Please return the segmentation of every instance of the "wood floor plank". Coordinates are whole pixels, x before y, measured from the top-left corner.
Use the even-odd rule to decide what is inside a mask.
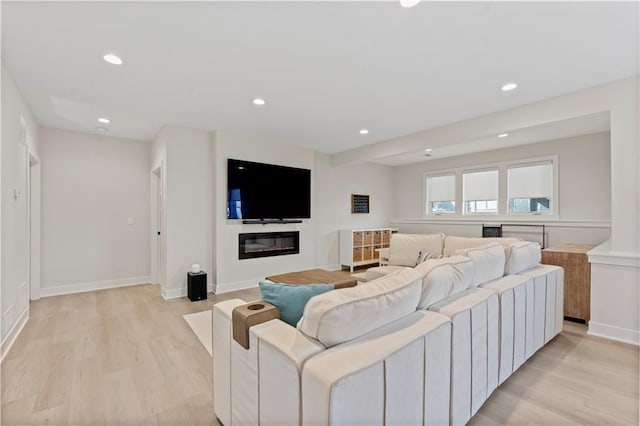
[[[40,299],[31,304],[30,319],[2,364],[1,425],[132,425],[217,425],[213,407],[213,375],[211,358],[181,316],[210,309],[214,303],[236,297],[249,301],[259,299],[259,290],[253,289],[211,296],[205,301],[191,302],[186,298],[163,300],[158,285],[135,286]],[[586,326],[565,322],[563,332],[532,357],[502,385],[498,388],[469,423],[475,425],[534,424],[538,425],[579,424],[638,424],[638,393],[640,356],[637,347],[586,336]]]

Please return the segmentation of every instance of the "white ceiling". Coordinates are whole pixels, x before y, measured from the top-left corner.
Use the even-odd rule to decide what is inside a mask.
[[[638,74],[638,2],[426,2],[407,10],[392,2],[216,2],[12,3],[2,3],[2,58],[42,126],[96,133],[97,116],[110,117],[110,135],[150,141],[165,124],[208,130],[220,129],[262,134],[327,153],[338,152],[505,109]],[[101,59],[109,51],[121,55],[126,64],[116,68]],[[499,86],[513,80],[521,86],[513,92],[502,93]],[[250,103],[254,97],[264,97],[268,104],[260,109]],[[367,137],[357,134],[362,127],[371,130]]]

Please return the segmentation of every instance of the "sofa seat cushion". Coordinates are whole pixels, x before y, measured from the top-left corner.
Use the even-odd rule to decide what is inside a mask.
[[[449,425],[449,417],[451,323],[447,318],[437,313],[426,311],[417,311],[362,337],[324,351],[309,359],[304,365],[302,376],[302,408],[304,425],[383,425]]]
[[[526,361],[526,347],[532,345],[534,325],[534,305],[533,280],[528,277],[513,275],[508,275],[484,284],[480,287],[497,292],[499,297],[500,315],[500,341],[499,383],[502,383]]]
[[[523,241],[511,244],[507,249],[505,268],[505,274],[512,275],[532,268],[538,265],[541,260],[541,248],[539,243]]]
[[[475,287],[504,276],[505,258],[505,249],[499,244],[495,243],[491,243],[476,248],[462,249],[456,250],[455,254],[465,256],[471,259],[474,265],[474,275],[470,286]]]
[[[564,314],[564,269],[560,266],[539,264],[535,267],[519,273],[519,275],[533,279],[534,297],[534,334],[531,351],[526,355],[530,356],[555,336],[562,331]]]
[[[444,256],[450,256],[454,254],[456,250],[472,248],[485,245],[491,243],[497,243],[506,248],[512,244],[523,240],[519,238],[503,237],[498,238],[494,237],[490,238],[475,238],[467,237],[447,236],[444,240],[443,251]]]
[[[316,296],[309,300],[304,310],[304,314],[297,327],[302,332],[308,336],[318,340],[327,348],[361,336],[389,323],[399,319],[415,311],[420,297],[422,280],[420,274],[412,268],[405,268],[367,284],[333,291]]]
[[[444,237],[444,234],[404,234],[394,233],[391,237],[389,252],[389,265],[395,265],[413,267],[417,265],[427,252],[436,257],[441,256]]]
[[[365,278],[367,282],[369,282],[406,268],[405,266],[391,265],[382,266],[370,268],[365,272]]]
[[[428,309],[449,317],[452,322],[451,387],[451,424],[466,424],[498,385],[499,353],[499,303],[497,293],[483,288],[470,288],[433,305]]]
[[[414,268],[423,276],[422,285],[422,292],[418,309],[424,309],[448,297],[468,289],[472,281],[474,274],[474,265],[471,259],[463,256],[454,256],[446,258],[429,260],[418,265]]]
[[[441,301],[430,306],[429,310],[440,313],[450,318],[453,317],[461,312],[466,311],[494,296],[495,292],[487,289],[479,288],[471,288],[467,290],[449,297]]]
[[[511,290],[516,287],[524,285],[531,280],[527,276],[507,275],[494,280],[484,283],[480,287],[492,290],[500,294]]]

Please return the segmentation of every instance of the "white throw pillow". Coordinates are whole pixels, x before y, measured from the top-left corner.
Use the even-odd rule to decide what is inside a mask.
[[[447,236],[444,241],[443,252],[444,256],[450,256],[455,254],[456,250],[472,248],[483,246],[492,243],[498,243],[505,247],[507,247],[516,242],[522,241],[522,238],[502,237],[478,238],[467,237]]]
[[[420,298],[422,279],[419,273],[411,268],[406,268],[366,284],[354,287],[336,290],[315,296],[308,301],[305,307],[303,316],[296,327],[304,334],[321,342],[327,348],[366,334],[382,326],[408,315],[416,310]]]
[[[507,251],[505,267],[505,275],[511,275],[516,274],[534,267],[540,263],[541,259],[541,246],[537,243],[524,241],[511,244]]]
[[[476,287],[490,281],[504,276],[505,266],[505,248],[501,245],[496,243],[492,243],[480,247],[456,250],[455,254],[465,256],[471,259],[474,265],[474,277],[470,287]]]
[[[418,306],[419,309],[425,309],[434,304],[450,296],[461,292],[470,287],[474,274],[474,265],[472,259],[462,256],[453,256],[448,258],[428,260],[414,268],[423,276],[422,285],[422,292]]]
[[[415,267],[421,256],[427,252],[437,256],[442,253],[442,246],[444,238],[444,234],[404,234],[394,233],[391,237],[389,252],[389,264],[412,267]]]

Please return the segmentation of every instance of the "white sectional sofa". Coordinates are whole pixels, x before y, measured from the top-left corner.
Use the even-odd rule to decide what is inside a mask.
[[[456,248],[447,252],[452,256],[426,261],[414,267],[391,268],[379,278],[352,288],[331,291],[310,299],[296,328],[277,319],[249,328],[249,348],[245,349],[232,339],[232,310],[245,302],[238,299],[217,303],[213,311],[214,409],[224,425],[267,424],[290,425],[353,424],[465,424],[478,410],[495,389],[541,347],[559,332],[562,326],[563,271],[560,267],[540,265],[540,247],[534,243],[501,240],[475,247],[491,239],[468,239],[467,245],[459,237],[451,240]],[[448,237],[440,236],[443,247]]]
[[[314,297],[306,304],[304,316],[296,329],[277,319],[251,327],[249,348],[245,349],[231,338],[231,321],[233,308],[246,302],[236,299],[215,304],[213,311],[214,406],[219,420],[226,425],[280,425],[349,423],[358,420],[364,424],[378,424],[390,419],[395,424],[441,424],[449,422],[449,399],[451,324],[446,317],[417,308],[421,294],[422,278],[415,269],[406,268],[367,285],[338,290]],[[407,363],[414,367],[407,370]]]

